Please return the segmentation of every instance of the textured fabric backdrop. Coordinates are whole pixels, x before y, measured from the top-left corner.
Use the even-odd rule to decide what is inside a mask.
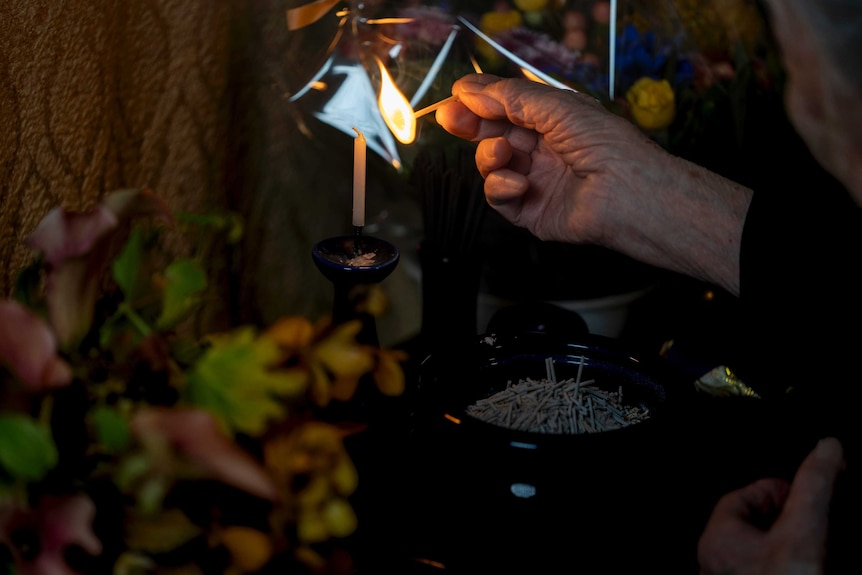
[[[243,245],[210,261],[221,272],[233,321],[270,321],[281,314],[296,313],[316,318],[330,311],[332,290],[311,263],[310,250],[314,241],[349,230],[352,141],[319,125],[309,125],[314,138],[301,132],[296,111],[286,104],[283,94],[316,64],[311,60],[326,44],[325,39],[286,33],[284,2],[243,2],[239,0],[107,0],[100,2],[49,0],[3,0],[0,4],[0,264],[0,291],[8,295],[16,274],[30,254],[22,239],[55,204],[82,210],[113,189],[148,186],[165,198],[174,210],[202,211],[224,208],[240,211],[249,227]],[[382,323],[394,340],[417,329],[416,284],[399,268],[387,282],[395,309]]]

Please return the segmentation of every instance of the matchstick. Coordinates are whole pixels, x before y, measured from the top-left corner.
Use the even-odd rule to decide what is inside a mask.
[[[458,101],[458,97],[454,95],[437,102],[424,108],[414,112],[414,117],[418,119],[423,116],[434,111],[442,105],[451,101]]]

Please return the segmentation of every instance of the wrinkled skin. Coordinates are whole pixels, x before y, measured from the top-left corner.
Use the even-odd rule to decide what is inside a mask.
[[[436,121],[451,134],[477,143],[476,166],[485,179],[484,194],[489,204],[514,225],[525,228],[542,240],[603,245],[644,262],[713,282],[738,294],[738,255],[743,223],[752,191],[664,151],[630,122],[606,110],[590,96],[521,79],[504,79],[488,74],[470,74],[456,81],[451,92],[459,98],[438,108]],[[710,218],[710,229],[700,230],[677,223]]]
[[[579,242],[601,242],[603,238],[603,218],[614,206],[615,198],[607,192],[613,184],[631,188],[627,175],[608,165],[608,154],[639,153],[638,147],[646,141],[633,125],[604,113],[597,102],[587,95],[547,87],[537,83],[518,80],[501,80],[489,75],[477,75],[457,81],[452,91],[461,99],[441,108],[437,114],[437,121],[450,133],[478,143],[475,162],[485,182],[486,199],[495,209],[515,224],[527,228],[540,239]],[[471,84],[485,86],[482,93],[467,92]],[[590,110],[589,114],[578,113],[580,107]],[[637,146],[628,146],[627,138],[633,139]],[[612,147],[618,144],[624,148],[616,150]]]

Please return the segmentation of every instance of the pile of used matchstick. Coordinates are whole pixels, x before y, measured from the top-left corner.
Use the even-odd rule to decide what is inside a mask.
[[[484,422],[515,430],[553,434],[572,434],[593,433],[626,427],[649,418],[649,410],[644,407],[624,404],[622,385],[615,391],[607,391],[597,386],[594,379],[581,380],[584,361],[582,356],[576,377],[557,381],[552,358],[545,359],[547,378],[542,380],[523,379],[516,383],[510,381],[506,388],[486,398],[480,399],[467,407],[467,414]]]

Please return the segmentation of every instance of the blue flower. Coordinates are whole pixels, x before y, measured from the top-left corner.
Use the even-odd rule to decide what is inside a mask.
[[[669,41],[663,41],[651,30],[642,33],[633,24],[626,25],[617,41],[617,69],[619,85],[622,93],[641,77],[648,77],[656,80],[667,79],[675,89],[687,84],[694,79],[694,68],[689,58],[685,57],[681,48],[681,37],[673,38]]]

